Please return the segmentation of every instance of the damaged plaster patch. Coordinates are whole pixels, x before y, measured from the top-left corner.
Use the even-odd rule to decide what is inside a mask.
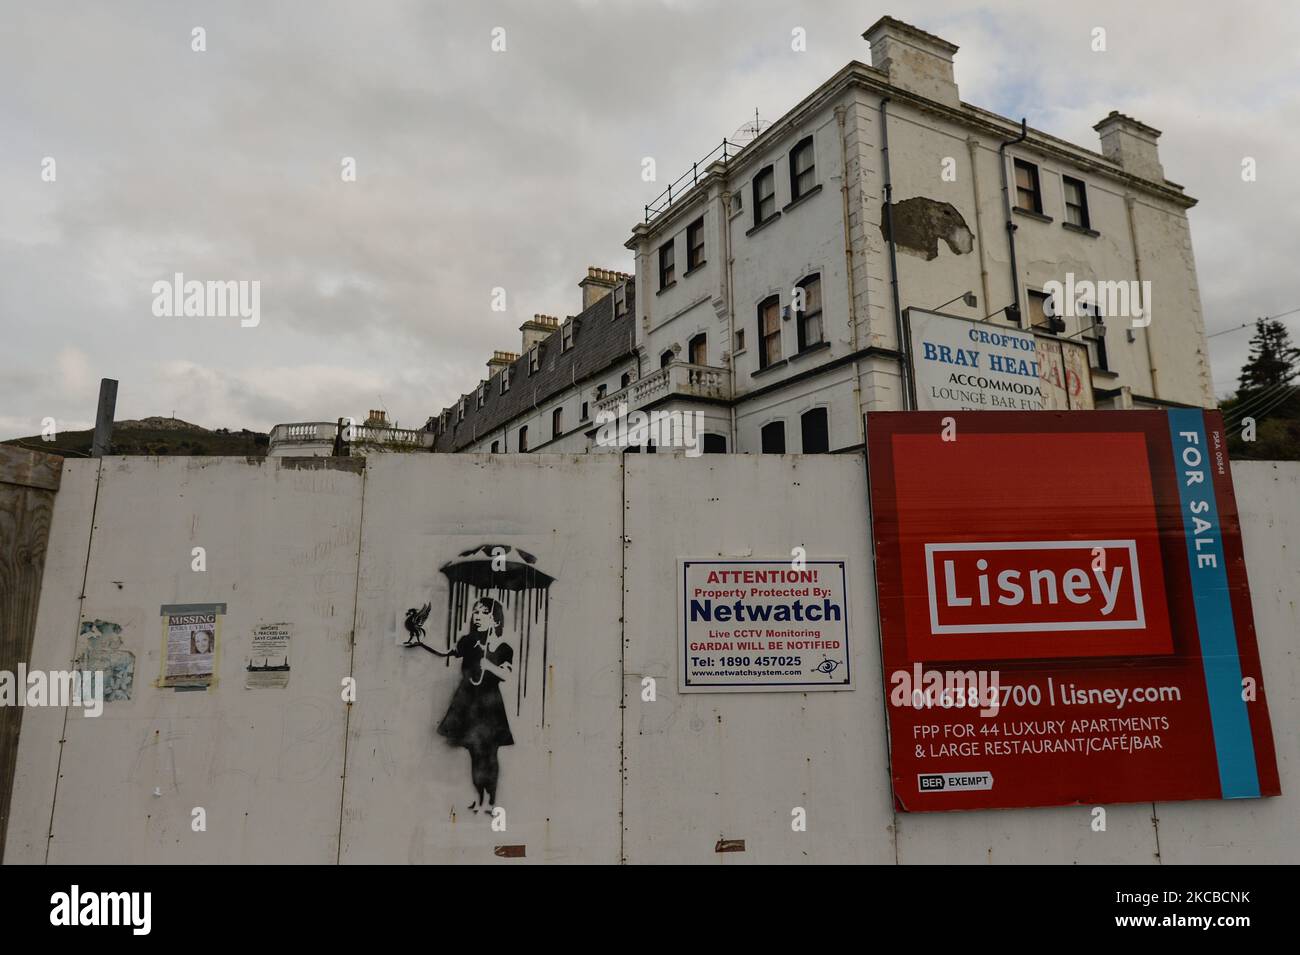
[[[276,457],[279,469],[296,470],[330,470],[347,471],[359,473],[365,469],[365,457],[307,457]]]
[[[925,197],[914,197],[892,204],[892,215],[899,250],[931,260],[938,256],[938,241],[942,239],[954,254],[969,254],[973,248],[973,234],[960,213],[951,203],[941,202]],[[881,212],[881,234],[887,242],[890,237],[886,203]]]

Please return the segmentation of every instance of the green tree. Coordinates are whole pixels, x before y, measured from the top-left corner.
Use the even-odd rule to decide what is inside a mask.
[[[1284,324],[1277,319],[1259,319],[1250,346],[1250,356],[1240,372],[1238,393],[1221,404],[1227,428],[1230,454],[1234,459],[1300,460],[1300,366],[1300,348],[1294,347]]]
[[[1300,360],[1300,349],[1292,345],[1287,328],[1280,320],[1263,318],[1257,320],[1255,333],[1250,342],[1250,355],[1240,374],[1238,398],[1243,400],[1265,389],[1289,385],[1300,373],[1296,363]]]

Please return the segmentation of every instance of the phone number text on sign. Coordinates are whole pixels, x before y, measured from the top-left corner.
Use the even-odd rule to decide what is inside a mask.
[[[846,568],[844,560],[808,560],[793,564],[788,560],[683,560],[679,560],[678,588],[679,652],[679,689],[683,691],[838,690],[851,688],[848,642],[848,604]]]

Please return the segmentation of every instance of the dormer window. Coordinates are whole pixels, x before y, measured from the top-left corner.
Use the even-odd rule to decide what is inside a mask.
[[[627,310],[626,297],[626,282],[619,284],[614,290],[613,295],[614,317],[616,319],[621,317],[626,314]]]
[[[487,394],[487,382],[482,382],[477,390],[476,403],[476,408],[483,408]]]
[[[573,347],[574,341],[574,323],[573,319],[569,319],[563,325],[561,331],[561,337],[562,351],[566,352]]]
[[[462,396],[457,405],[457,423],[463,422],[466,410],[466,399]]]
[[[529,375],[535,374],[540,369],[540,346],[535,344],[529,350],[528,356],[529,366]]]

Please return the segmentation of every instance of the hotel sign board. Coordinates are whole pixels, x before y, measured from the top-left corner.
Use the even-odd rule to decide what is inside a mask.
[[[1086,410],[1094,407],[1088,350],[1081,342],[1034,334],[1017,328],[974,321],[912,308],[906,311],[910,340],[911,368],[915,386],[917,410]]]

